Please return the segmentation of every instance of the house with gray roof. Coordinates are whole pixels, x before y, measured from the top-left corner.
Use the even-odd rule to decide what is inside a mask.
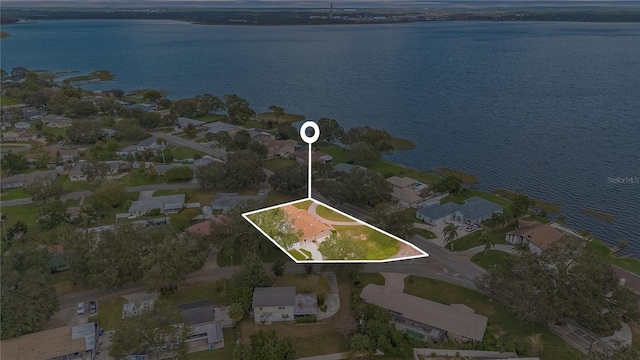
[[[429,224],[436,225],[448,221],[455,221],[468,224],[478,224],[485,220],[489,219],[494,213],[501,213],[504,211],[503,207],[497,204],[479,197],[475,196],[465,201],[461,206],[452,202],[441,204],[437,203],[429,206],[424,206],[416,211],[416,217]]]
[[[71,126],[72,122],[70,118],[63,116],[51,114],[48,114],[43,116],[42,121],[43,119],[44,124],[50,127],[60,128],[67,127]]]
[[[365,171],[368,169],[366,168],[358,165],[354,165],[347,163],[339,163],[333,166],[334,170],[341,172],[349,172],[355,168]]]
[[[178,117],[175,127],[176,130],[182,129],[188,125],[191,124],[196,127],[199,127],[206,123],[205,122],[193,119],[186,117]]]
[[[27,185],[34,180],[38,178],[43,179],[49,181],[56,179],[58,175],[57,171],[52,170],[50,171],[40,171],[29,173],[23,174],[19,174],[1,179],[1,186],[2,190],[14,189],[23,187]]]
[[[271,322],[288,321],[294,321],[294,313],[296,305],[296,291],[295,287],[255,287],[253,294],[253,300],[252,305],[254,316],[255,324],[270,324]]]
[[[132,217],[141,216],[145,216],[150,210],[159,209],[161,213],[166,214],[177,213],[182,209],[185,203],[186,194],[180,194],[178,195],[169,195],[152,197],[146,200],[141,200],[133,201],[128,211]]]
[[[474,309],[462,304],[446,305],[419,297],[407,294],[391,287],[382,285],[369,284],[361,291],[361,298],[368,303],[381,307],[389,312],[397,328],[421,340],[438,341],[448,337],[461,341],[482,341],[486,329],[488,318],[482,315],[476,314]]]
[[[232,131],[236,131],[242,129],[242,127],[222,122],[218,121],[219,122],[215,122],[204,124],[205,127],[208,128],[207,133],[211,133],[214,134],[223,131],[231,132]]]
[[[247,195],[243,195],[236,193],[217,193],[212,200],[210,204],[212,210],[219,210],[223,212],[227,212],[234,208],[241,203],[252,200],[264,199],[264,196]]]
[[[208,348],[220,348],[224,346],[224,340],[221,323],[215,320],[214,311],[212,301],[208,299],[189,303],[179,304],[177,307],[181,309],[185,321],[185,325],[189,326],[189,334],[186,341],[191,344],[198,342],[209,345]]]
[[[162,148],[162,145],[157,144],[157,138],[153,137],[151,137],[144,140],[143,140],[136,145],[137,151],[143,151],[148,149],[153,150],[157,150]]]
[[[17,121],[14,125],[15,128],[20,129],[30,129],[31,125],[28,122],[22,121],[18,122]]]

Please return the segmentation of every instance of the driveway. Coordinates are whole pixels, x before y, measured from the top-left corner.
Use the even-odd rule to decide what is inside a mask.
[[[339,296],[337,279],[335,273],[329,272],[324,274],[328,281],[330,288],[329,292],[325,299],[325,303],[327,306],[326,312],[318,311],[317,320],[321,320],[326,319],[336,314],[340,307],[340,300]]]
[[[308,209],[308,213],[318,220],[326,224],[332,225],[343,226],[351,226],[362,225],[362,224],[356,221],[334,221],[326,219],[317,214],[317,208],[319,204],[315,202],[312,202]]]

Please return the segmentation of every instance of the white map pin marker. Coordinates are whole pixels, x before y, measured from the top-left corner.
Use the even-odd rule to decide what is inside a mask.
[[[305,143],[312,144],[316,142],[319,138],[320,134],[320,131],[318,126],[315,122],[311,121],[307,121],[301,126],[300,131],[300,135],[302,139]],[[314,135],[310,137],[306,135],[306,131],[309,127],[313,129],[314,131]]]

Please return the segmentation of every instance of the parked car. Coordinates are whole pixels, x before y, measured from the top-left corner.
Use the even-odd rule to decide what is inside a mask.
[[[80,302],[77,307],[77,315],[84,315],[85,313],[85,306],[84,302]]]
[[[90,301],[89,304],[89,314],[95,314],[97,311],[97,305],[95,301]]]

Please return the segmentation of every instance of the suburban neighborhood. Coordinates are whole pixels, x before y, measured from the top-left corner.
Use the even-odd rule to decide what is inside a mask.
[[[357,358],[416,359],[633,359],[640,345],[640,261],[620,256],[585,229],[573,229],[559,211],[522,193],[481,191],[463,171],[407,168],[385,159],[385,154],[406,149],[388,132],[367,126],[345,129],[334,119],[317,118],[321,138],[312,148],[312,189],[307,189],[309,152],[296,127],[305,118],[274,105],[259,114],[240,96],[203,94],[191,99],[171,99],[156,89],[126,92],[116,88],[91,91],[20,68],[3,75],[1,148],[2,282],[2,360],[84,359],[88,360],[205,359],[296,359],[321,360]]]

